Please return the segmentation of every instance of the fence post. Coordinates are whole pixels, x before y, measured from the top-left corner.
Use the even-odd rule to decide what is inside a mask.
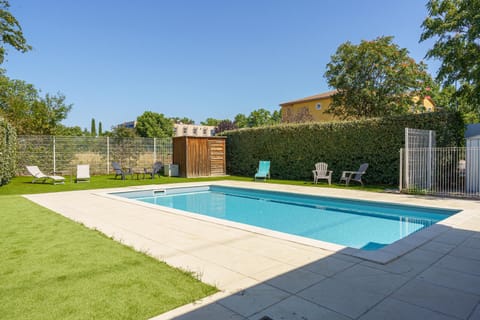
[[[54,176],[56,172],[56,145],[55,136],[53,136],[53,172]]]
[[[107,144],[107,165],[106,167],[107,171],[106,173],[108,176],[109,172],[110,156],[109,145],[109,138],[107,135],[107,142],[106,140]]]
[[[156,163],[156,138],[153,138],[153,153],[154,151],[153,158],[153,163]]]
[[[408,133],[409,129],[407,128],[405,128],[405,146],[404,150],[405,156],[404,158],[405,162],[405,184],[408,190],[409,186],[409,174],[410,176],[409,167],[409,131]]]
[[[400,148],[399,152],[400,158],[399,169],[399,192],[402,192],[403,182],[403,148]]]
[[[427,187],[430,192],[432,188],[432,146],[433,142],[432,135],[432,131],[429,131],[429,134],[428,139],[429,137],[428,145],[427,164],[428,164],[427,169]]]

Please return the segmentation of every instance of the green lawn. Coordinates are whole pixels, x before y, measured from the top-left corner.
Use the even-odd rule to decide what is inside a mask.
[[[165,177],[160,177],[156,176],[155,179],[131,179],[130,177],[125,180],[115,179],[113,175],[103,175],[101,176],[93,176],[90,182],[75,183],[67,175],[65,184],[60,184],[54,185],[50,183],[39,183],[31,184],[32,177],[16,177],[7,185],[0,187],[0,195],[15,195],[67,191],[94,189],[122,187],[155,184],[160,184],[203,181],[234,180],[239,181],[253,181],[252,177],[229,176],[223,177],[195,178]],[[348,187],[343,184],[338,184],[334,183],[330,186],[325,182],[321,182],[315,186],[311,180],[306,181],[284,180],[273,179],[266,182],[269,183],[294,185],[301,185],[315,187],[344,188],[378,192],[384,191],[385,186],[374,185],[362,187],[358,184],[354,183]],[[257,181],[257,183],[265,183],[262,181]]]
[[[190,274],[170,267],[163,263],[114,241],[95,231],[67,219],[20,196],[26,194],[106,188],[152,184],[224,180],[252,181],[252,177],[228,177],[191,179],[168,177],[140,180],[116,180],[111,176],[93,176],[89,183],[73,183],[68,176],[65,184],[31,183],[32,177],[16,177],[7,185],[0,187],[0,250],[1,254],[0,273],[0,318],[14,319],[146,319],[216,292],[216,288],[203,284]],[[266,183],[275,183],[316,187],[344,188],[346,186],[321,184],[315,185],[310,181],[270,180]],[[383,191],[383,186],[352,186],[348,189],[359,189],[373,191]]]
[[[170,267],[165,264],[114,241],[95,231],[82,226],[33,203],[20,196],[0,196],[0,250],[1,254],[0,273],[0,314],[2,319],[146,319],[216,292],[216,289],[197,280],[190,274]]]

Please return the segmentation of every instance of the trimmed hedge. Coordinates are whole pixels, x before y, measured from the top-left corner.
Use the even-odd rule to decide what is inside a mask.
[[[10,125],[7,121],[0,117],[0,186],[7,184],[15,175],[16,169],[16,157],[17,137],[15,129]]]
[[[366,183],[375,184],[398,184],[399,174],[399,150],[404,147],[405,133],[405,128],[427,129],[436,131],[437,147],[456,146],[463,144],[464,125],[461,115],[457,112],[433,112],[435,113],[413,114],[346,122],[314,123],[281,125],[237,130],[223,133],[227,138],[227,172],[232,175],[253,176],[260,160],[271,160],[271,174],[273,178],[297,180],[311,180],[314,164],[318,162],[326,162],[329,166],[329,170],[333,170],[333,180],[338,181],[343,170],[357,170],[361,163],[368,162],[369,166],[366,175],[362,178]]]

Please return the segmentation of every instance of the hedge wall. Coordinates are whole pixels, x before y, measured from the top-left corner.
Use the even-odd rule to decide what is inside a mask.
[[[16,155],[17,137],[15,129],[5,120],[0,117],[0,186],[7,184],[11,178],[15,176],[16,168]]]
[[[399,172],[399,150],[404,147],[405,127],[411,128],[435,130],[437,138],[437,147],[456,146],[463,144],[464,125],[461,115],[456,112],[437,112],[431,113],[405,115],[348,122],[315,123],[282,125],[238,130],[223,133],[227,136],[227,172],[232,175],[253,176],[260,160],[271,160],[271,174],[273,178],[297,180],[312,180],[312,170],[316,162],[326,162],[329,166],[329,170],[333,170],[333,180],[337,182],[343,170],[357,170],[360,164],[366,162],[370,164],[366,174],[363,178],[366,183],[377,184],[398,184]]]

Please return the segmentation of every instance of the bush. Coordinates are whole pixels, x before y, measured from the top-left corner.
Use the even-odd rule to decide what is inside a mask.
[[[7,184],[15,175],[16,169],[16,155],[17,137],[15,129],[10,125],[7,121],[0,117],[0,186]]]
[[[327,162],[330,170],[334,170],[333,179],[338,181],[343,170],[357,170],[360,164],[366,162],[370,164],[367,173],[362,179],[371,184],[397,184],[399,176],[399,150],[404,147],[406,127],[413,128],[435,130],[437,138],[437,147],[454,146],[462,144],[464,128],[464,124],[459,113],[443,112],[415,114],[346,122],[294,124],[236,130],[223,133],[227,136],[227,172],[232,175],[253,176],[260,160],[271,160],[271,174],[273,178],[300,180],[312,180],[312,171],[316,162]]]

